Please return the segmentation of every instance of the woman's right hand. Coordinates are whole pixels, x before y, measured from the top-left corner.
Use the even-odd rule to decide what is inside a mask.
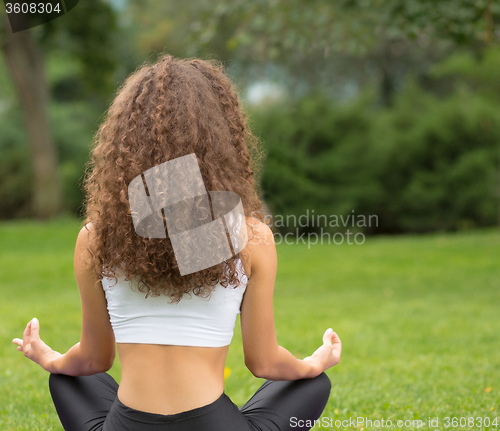
[[[312,355],[303,359],[303,361],[311,362],[318,375],[327,369],[336,365],[340,362],[341,352],[341,341],[338,335],[330,328],[323,334],[323,345],[316,350]]]

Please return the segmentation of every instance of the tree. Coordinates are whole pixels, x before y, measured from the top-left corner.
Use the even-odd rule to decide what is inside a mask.
[[[344,64],[356,62],[356,58],[366,60],[378,76],[381,103],[387,105],[391,103],[395,87],[400,79],[400,66],[405,64],[420,73],[425,68],[412,53],[427,47],[424,57],[434,58],[449,45],[464,45],[477,49],[498,38],[493,26],[494,21],[500,19],[500,4],[491,0],[444,0],[437,2],[433,0],[262,0],[251,2],[244,0],[223,0],[214,7],[212,1],[198,0],[193,8],[195,20],[191,24],[191,48],[193,52],[218,42],[220,35],[219,29],[230,24],[230,33],[225,39],[225,44],[239,59],[286,64],[286,70],[309,70],[321,57],[334,59],[329,63],[323,62],[322,69],[330,68],[338,57],[344,57]],[[404,45],[410,48],[402,51],[406,59],[395,53]]]
[[[401,37],[416,38],[422,34],[431,39],[448,39],[459,45],[482,44],[495,40],[494,21],[500,18],[500,4],[491,0],[442,0],[438,2],[431,0],[339,0],[334,2],[325,0],[263,0],[252,2],[244,0],[223,0],[214,8],[212,2],[202,1],[197,3],[197,19],[193,24],[193,43],[200,40],[207,45],[212,42],[222,21],[228,16],[237,24],[232,35],[227,41],[228,47],[239,51],[241,55],[251,55],[261,58],[278,58],[293,55],[308,55],[315,50],[323,51],[326,55],[332,51],[346,51],[358,54],[367,53],[380,38]]]
[[[62,206],[61,186],[57,171],[57,161],[56,152],[48,124],[47,114],[48,92],[44,71],[43,55],[33,38],[30,30],[14,33],[10,29],[6,21],[4,33],[6,37],[1,45],[13,80],[18,91],[24,115],[30,150],[34,181],[33,186],[33,210],[36,217],[44,218],[52,216],[58,213]]]
[[[481,57],[486,49],[499,44],[500,34],[494,25],[500,18],[500,2],[492,0],[341,0],[263,0],[251,2],[244,0],[223,0],[214,8],[211,1],[201,1],[197,6],[197,19],[193,24],[192,45],[197,46],[202,43],[209,46],[216,37],[218,27],[230,17],[235,26],[231,36],[227,40],[227,45],[241,56],[282,61],[288,58],[309,57],[316,52],[321,52],[326,56],[333,52],[372,56],[382,49],[382,61],[380,67],[382,71],[381,88],[381,99],[386,105],[390,104],[394,81],[384,53],[390,52],[390,45],[401,41],[423,39],[427,45],[447,42],[459,47],[467,47]],[[499,168],[499,221],[500,225],[500,172]],[[388,41],[385,46],[379,41]]]
[[[69,56],[76,56],[80,59],[82,67],[82,80],[89,96],[105,97],[112,87],[111,76],[116,64],[112,53],[113,33],[116,29],[116,21],[114,13],[108,5],[100,0],[87,0],[66,15],[36,28],[13,33],[7,18],[0,23],[1,47],[10,71],[11,77],[20,99],[25,121],[33,171],[33,214],[40,219],[54,216],[63,208],[61,188],[57,166],[57,154],[50,129],[47,111],[50,95],[44,68],[44,55],[52,50],[62,50]]]

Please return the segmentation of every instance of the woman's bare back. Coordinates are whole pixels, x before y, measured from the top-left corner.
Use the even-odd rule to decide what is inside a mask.
[[[200,347],[142,344],[117,343],[119,357],[122,368],[122,376],[118,392],[118,399],[127,406],[135,409],[158,414],[175,414],[209,404],[218,399],[224,390],[224,369],[229,346],[219,347]],[[246,276],[250,277],[251,267],[247,249],[239,254],[244,258],[242,261]]]
[[[178,413],[200,407],[211,403],[220,397],[224,388],[224,367],[229,346],[221,347],[199,347],[120,343],[117,348],[122,368],[122,377],[118,391],[118,399],[127,406],[138,410],[165,415]]]

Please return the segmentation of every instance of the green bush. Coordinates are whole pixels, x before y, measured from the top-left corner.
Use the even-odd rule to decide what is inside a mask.
[[[98,126],[98,118],[103,113],[84,101],[68,103],[54,103],[51,107],[51,125],[59,157],[59,173],[62,181],[64,206],[67,211],[78,216],[83,215],[83,202],[84,196],[81,185],[84,174],[85,164],[89,157],[93,135]]]
[[[384,139],[388,143],[380,147],[387,152],[386,165],[379,171],[377,179],[385,193],[383,198],[374,209],[380,216],[380,230],[385,231],[408,231],[421,232],[433,230],[453,230],[469,226],[488,226],[496,223],[498,204],[498,166],[500,150],[499,106],[467,91],[458,92],[443,101],[425,94],[415,86],[410,86],[399,98],[393,110],[381,113],[378,120],[374,125],[372,137],[373,145],[377,147]]]
[[[32,175],[30,156],[25,134],[23,121],[19,110],[12,107],[2,112],[0,116],[0,155],[0,219],[22,217],[30,215],[30,210]]]
[[[265,200],[276,220],[310,214],[308,226],[275,226],[281,231],[320,231],[317,220],[312,217],[321,214],[340,218],[355,215],[356,226],[348,225],[353,230],[362,230],[369,233],[382,232],[422,232],[436,230],[454,230],[466,227],[494,225],[497,220],[498,163],[500,150],[499,105],[464,90],[442,100],[425,92],[412,82],[398,95],[393,108],[375,109],[371,93],[367,92],[351,105],[337,106],[318,93],[310,95],[296,102],[264,107],[252,113],[252,117],[265,147],[267,156],[262,181]],[[324,230],[344,230],[341,226],[333,226],[322,219]],[[370,227],[367,221],[370,214],[373,218]]]
[[[316,92],[298,101],[261,107],[250,112],[254,127],[264,143],[266,155],[265,169],[261,177],[265,201],[274,216],[293,217],[287,226],[276,226],[282,231],[320,231],[320,226],[329,231],[342,230],[346,227],[371,233],[423,232],[495,225],[498,218],[498,169],[500,149],[500,103],[461,88],[446,99],[438,99],[411,82],[396,98],[392,108],[374,108],[373,93],[368,91],[352,103],[339,106]],[[81,211],[83,196],[80,186],[84,164],[88,157],[90,144],[100,115],[99,110],[84,102],[52,103],[49,116],[59,156],[59,172],[62,178],[65,209],[74,214]],[[3,110],[0,118],[0,219],[30,216],[32,173],[28,147],[20,107],[13,106]],[[322,218],[319,226],[316,218],[320,215],[326,215],[327,219]]]
[[[89,156],[90,146],[100,113],[90,105],[82,102],[54,103],[50,106],[49,115],[51,130],[57,150],[59,163],[59,173],[62,185],[64,211],[76,215],[82,215],[83,192],[80,184],[84,174],[84,165]],[[31,192],[33,178],[29,148],[21,108],[17,106],[12,106],[1,113],[0,118],[0,171],[0,219],[16,218],[32,216],[31,207]]]

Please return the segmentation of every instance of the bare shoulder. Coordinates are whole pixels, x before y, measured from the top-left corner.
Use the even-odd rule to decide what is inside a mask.
[[[246,220],[247,224],[248,244],[251,246],[256,247],[268,245],[274,245],[274,236],[272,231],[268,225],[259,220],[252,217],[247,217]]]
[[[76,242],[75,251],[75,265],[81,268],[89,265],[89,258],[90,256],[87,248],[91,235],[93,232],[92,223],[88,223],[80,229]]]
[[[249,276],[253,273],[259,272],[259,268],[273,263],[276,259],[276,250],[273,232],[266,224],[259,220],[251,217],[247,217],[246,220],[248,241],[246,247],[242,250],[241,254],[244,258],[243,262],[246,271]]]

